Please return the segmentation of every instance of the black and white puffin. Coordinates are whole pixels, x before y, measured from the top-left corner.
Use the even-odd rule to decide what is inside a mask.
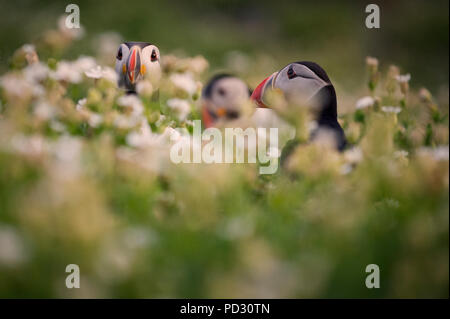
[[[118,76],[118,86],[125,89],[129,93],[136,93],[136,84],[142,79],[148,79],[152,85],[155,91],[159,88],[159,84],[161,77],[160,53],[158,47],[148,42],[125,42],[120,45],[117,52],[116,59],[115,69]]]
[[[225,120],[233,120],[239,118],[242,112],[242,107],[249,99],[251,93],[246,83],[237,77],[227,74],[218,74],[213,77],[204,88],[202,92],[202,118],[203,124],[206,128],[215,126],[218,121]]]
[[[266,92],[272,89],[278,89],[282,91],[287,101],[291,104],[298,104],[303,105],[308,104],[314,106],[315,120],[317,125],[310,135],[312,141],[320,131],[328,131],[334,133],[335,140],[335,144],[338,150],[343,150],[346,146],[346,139],[343,130],[337,120],[337,101],[335,89],[324,69],[314,62],[304,61],[299,62],[290,63],[279,71],[274,73],[259,84],[251,96],[251,99],[256,102],[257,106],[264,108],[270,107],[264,97]]]

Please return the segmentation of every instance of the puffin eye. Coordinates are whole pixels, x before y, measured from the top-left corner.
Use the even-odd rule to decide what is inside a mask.
[[[292,67],[288,69],[287,74],[288,78],[291,79],[295,77],[296,75],[296,74]]]
[[[153,62],[157,60],[157,55],[155,50],[153,49],[152,53],[151,54],[151,61]]]
[[[221,96],[225,96],[226,95],[226,91],[222,88],[219,88],[218,90],[218,94]]]
[[[119,60],[123,59],[122,58],[122,48],[120,47],[118,51],[116,59],[117,58]]]

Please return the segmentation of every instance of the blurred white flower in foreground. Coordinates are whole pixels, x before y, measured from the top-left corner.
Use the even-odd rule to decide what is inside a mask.
[[[74,64],[66,61],[62,61],[58,63],[56,71],[52,72],[51,75],[52,78],[59,81],[63,81],[76,84],[81,82],[82,78],[81,74]]]
[[[50,70],[49,70],[48,66],[40,62],[39,62],[28,65],[26,68],[24,68],[23,72],[26,80],[30,82],[31,83],[37,83],[45,79],[46,79],[49,74]]]
[[[39,62],[39,58],[37,54],[35,46],[31,44],[25,44],[18,50],[22,50],[22,51],[25,55],[25,57],[29,65]]]
[[[202,56],[199,55],[194,57],[189,60],[189,70],[197,74],[201,74],[202,73],[208,69],[209,65],[208,61]]]
[[[25,261],[26,257],[25,249],[24,244],[21,238],[17,233],[12,227],[0,225],[0,265],[11,266],[15,266]]]
[[[10,143],[12,150],[25,155],[38,156],[47,151],[48,147],[48,143],[46,141],[42,136],[38,135],[27,136],[20,134],[18,134],[13,136]]]
[[[373,106],[375,102],[374,98],[373,98],[370,96],[366,96],[364,97],[359,99],[356,103],[356,109],[364,109]]]
[[[180,139],[180,133],[171,127],[167,127],[162,134],[153,133],[146,119],[142,119],[141,124],[138,131],[134,131],[128,134],[126,139],[128,145],[135,147],[141,148],[150,147],[161,147],[163,148],[168,147],[171,142]]]
[[[191,108],[189,102],[185,100],[177,98],[173,98],[168,100],[167,101],[167,106],[172,110],[173,110],[177,117],[180,121],[184,121],[189,113]]]
[[[153,91],[153,87],[150,81],[146,80],[141,80],[143,81],[139,81],[136,85],[136,92],[140,95],[148,97],[152,95]]]
[[[78,101],[76,105],[76,110],[80,110],[83,109],[86,104],[87,100],[87,98],[85,98],[78,100]]]
[[[52,78],[59,81],[63,81],[76,84],[82,82],[82,74],[85,72],[95,68],[97,64],[93,58],[85,56],[82,56],[76,60],[72,62],[61,60],[57,65],[56,71],[50,73]]]
[[[117,83],[117,74],[115,71],[115,70],[110,67],[106,66],[107,67],[103,67],[103,71],[102,76],[103,78],[115,84]]]
[[[170,76],[170,80],[174,85],[176,87],[184,91],[190,95],[192,95],[196,92],[197,88],[197,84],[194,79],[190,73],[175,73]]]
[[[437,161],[449,161],[449,145],[445,145],[447,146],[440,146],[435,148],[427,147],[422,147],[418,149],[418,155],[421,156],[430,156],[436,160]]]
[[[409,152],[404,150],[399,150],[394,152],[394,157],[397,158],[407,158],[409,154]]]
[[[84,72],[85,75],[90,78],[99,79],[103,76],[103,72],[101,66],[97,65],[97,66]]]
[[[401,107],[389,106],[382,106],[381,109],[383,112],[388,113],[392,113],[397,114],[401,112],[402,110],[402,108]]]
[[[98,65],[84,72],[85,75],[90,78],[97,79],[103,78],[113,83],[117,83],[117,75],[115,71],[112,68],[108,67],[102,67]]]
[[[15,73],[8,73],[0,78],[0,86],[10,95],[17,97],[29,96],[34,93],[35,87],[23,77],[19,74]]]
[[[56,108],[44,100],[42,100],[37,103],[34,107],[34,113],[39,119],[46,120],[53,118],[56,113]]]
[[[398,75],[396,76],[396,80],[400,83],[406,83],[410,81],[411,77],[411,75],[410,74],[407,74],[403,75]]]
[[[99,114],[94,112],[90,112],[90,116],[89,117],[88,122],[90,126],[95,128],[99,126],[99,125],[103,123],[103,116]]]
[[[148,123],[146,119],[141,120],[141,125],[138,130],[139,131],[134,131],[128,134],[126,138],[127,144],[134,147],[149,147],[159,145],[158,134],[153,134]]]
[[[137,96],[133,95],[124,95],[117,99],[117,104],[123,107],[131,108],[132,112],[132,115],[137,116],[141,115],[144,111],[144,107],[141,101]]]
[[[363,159],[363,153],[360,147],[354,147],[349,149],[344,152],[344,156],[345,160],[349,163],[354,164],[361,162]]]

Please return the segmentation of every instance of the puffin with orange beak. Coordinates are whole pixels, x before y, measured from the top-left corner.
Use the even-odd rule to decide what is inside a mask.
[[[282,90],[289,105],[309,106],[315,115],[315,127],[310,134],[310,139],[313,141],[322,131],[331,132],[335,141],[335,145],[338,150],[343,150],[347,144],[344,133],[337,119],[337,101],[335,89],[324,69],[314,62],[305,61],[290,63],[279,71],[274,73],[259,84],[250,97],[260,108],[271,108],[266,98],[267,92],[274,89]]]
[[[155,91],[159,88],[159,84],[161,77],[160,53],[158,47],[148,42],[125,42],[120,45],[116,57],[115,69],[118,76],[118,86],[125,89],[128,94],[136,94],[136,86],[138,82],[144,79],[149,80],[152,86]]]
[[[218,74],[212,78],[204,88],[202,92],[202,117],[203,125],[207,128],[215,126],[220,121],[234,120],[240,117],[243,105],[248,101],[251,93],[246,83],[237,77],[227,74]]]

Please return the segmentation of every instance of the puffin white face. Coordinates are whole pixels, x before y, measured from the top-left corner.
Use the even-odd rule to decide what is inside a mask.
[[[274,73],[262,82],[260,84],[255,90],[252,95],[252,99],[261,107],[268,107],[270,103],[267,100],[267,92],[273,89],[280,89],[289,103],[301,106],[307,106],[314,109],[320,105],[320,101],[316,101],[316,99],[312,99],[322,88],[331,84],[319,76],[307,66],[300,63],[291,63],[279,71]]]
[[[298,103],[307,103],[311,98],[317,94],[320,89],[329,84],[322,79],[306,66],[298,63],[292,63],[287,66],[278,72],[274,77],[272,85],[273,88],[277,88],[283,91],[288,101]]]
[[[246,84],[241,80],[237,78],[233,77],[225,77],[216,81],[216,82],[212,89],[211,96],[207,99],[209,100],[207,104],[211,111],[217,112],[219,114],[225,111],[230,112],[238,112],[242,106],[249,97],[249,90]]]
[[[148,79],[152,84],[154,88],[158,88],[158,86],[161,76],[160,54],[158,48],[151,44],[143,42],[127,42],[121,44],[117,52],[115,69],[118,76],[118,83],[119,87],[123,87],[129,91],[135,91],[135,87],[137,82],[142,79]]]

